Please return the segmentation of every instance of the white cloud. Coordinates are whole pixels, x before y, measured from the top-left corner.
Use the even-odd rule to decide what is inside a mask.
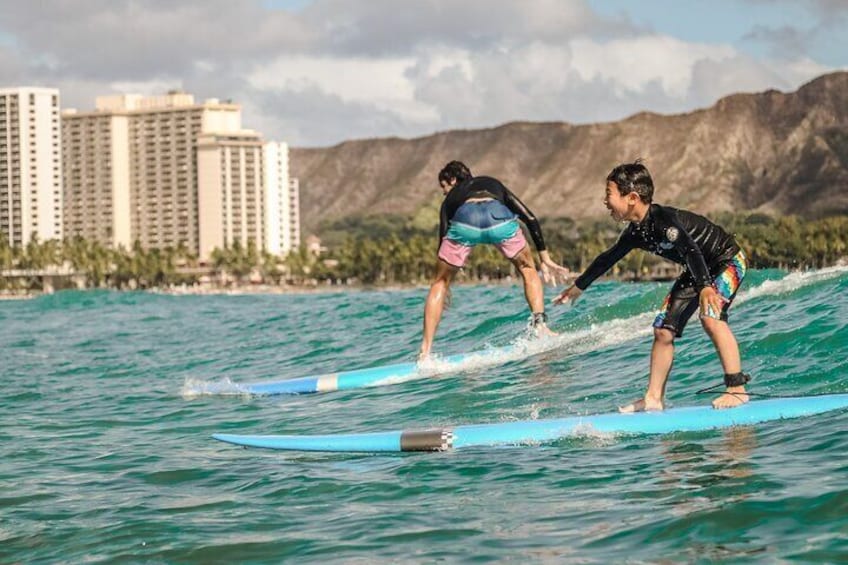
[[[779,30],[754,28],[738,41],[773,46],[765,56],[745,55],[732,44],[667,37],[637,25],[626,13],[610,17],[596,13],[586,0],[421,0],[399,3],[395,0],[316,0],[298,12],[264,9],[262,0],[184,0],[176,4],[163,0],[93,0],[83,3],[49,0],[31,3],[0,0],[0,76],[7,85],[28,84],[59,87],[65,105],[92,109],[95,96],[123,91],[155,94],[180,86],[199,98],[231,99],[244,105],[244,125],[296,145],[328,144],[359,137],[424,135],[440,129],[488,127],[515,120],[560,120],[580,123],[620,119],[637,111],[680,112],[712,104],[717,98],[740,90],[793,89],[815,76],[834,70],[810,52],[811,38],[824,36],[844,45],[844,26],[832,26],[827,35],[797,26]],[[837,0],[814,0],[803,5],[824,24],[846,16]]]
[[[414,99],[414,86],[406,74],[416,61],[409,57],[385,59],[312,57],[304,56],[288,56],[279,58],[269,64],[263,65],[247,75],[247,81],[253,88],[281,92],[287,91],[298,94],[314,90],[333,96],[346,103],[358,103],[369,105],[412,122],[432,121],[436,116],[434,109]]]
[[[794,85],[811,80],[817,76],[833,71],[834,69],[818,63],[807,57],[801,57],[797,59],[786,61],[773,61],[769,62],[769,66],[773,68],[775,72],[782,72],[790,85]],[[848,68],[848,66],[842,68]]]
[[[693,107],[703,106],[711,104],[717,99],[730,93],[739,92],[758,92],[773,88],[784,91],[794,90],[799,85],[827,72],[828,69],[809,60],[783,61],[757,61],[747,56],[739,55],[728,59],[718,60],[703,60],[698,62],[693,69],[693,78],[687,103]]]
[[[412,86],[404,76],[405,71],[415,62],[409,58],[387,59],[341,58],[296,56],[294,57],[282,57],[253,71],[247,75],[248,82],[256,88],[285,89],[301,92],[312,87],[316,87],[339,96],[343,101],[369,101],[408,99],[412,98]]]
[[[683,98],[688,93],[692,80],[693,67],[699,62],[704,60],[717,61],[733,57],[736,53],[732,46],[689,43],[666,36],[649,35],[600,43],[590,40],[576,40],[571,43],[574,54],[574,69],[584,81],[600,78],[614,85],[619,95],[624,96],[628,92],[642,92],[651,83],[659,83],[668,97]]]
[[[450,48],[438,46],[434,48],[424,49],[419,51],[416,61],[416,69],[409,69],[410,74],[418,75],[419,77],[434,78],[440,75],[445,71],[457,71],[466,79],[471,80],[473,76],[473,63],[471,59],[471,54],[467,49]]]

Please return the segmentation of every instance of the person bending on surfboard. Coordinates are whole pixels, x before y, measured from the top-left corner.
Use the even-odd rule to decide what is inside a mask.
[[[673,363],[675,337],[681,337],[685,326],[694,312],[699,309],[701,324],[715,346],[725,373],[726,391],[712,402],[715,408],[735,407],[749,401],[744,385],[751,377],[741,371],[741,362],[738,344],[727,322],[728,310],[747,271],[747,259],[734,238],[716,224],[694,213],[652,203],[654,188],[652,179],[646,167],[639,160],[615,167],[606,178],[606,192],[604,203],[614,220],[630,222],[612,247],[598,256],[571,286],[553,300],[557,304],[576,300],[587,287],[634,248],[646,250],[684,266],[684,271],[674,284],[653,324],[654,340],[651,354],[649,384],[644,397],[620,408],[621,412],[663,410],[666,383]]]
[[[519,219],[527,226],[541,260],[541,271],[546,282],[555,283],[558,276],[564,278],[568,275],[568,270],[553,261],[546,249],[540,225],[534,214],[509,190],[497,179],[485,176],[474,177],[464,163],[452,160],[439,172],[438,179],[445,198],[441,206],[437,271],[425,303],[423,337],[418,358],[424,360],[429,356],[437,327],[440,321],[452,279],[465,263],[475,244],[493,244],[511,261],[523,278],[525,294],[532,315],[531,324],[538,336],[554,334],[547,327],[542,283],[536,270],[533,257],[519,224]]]

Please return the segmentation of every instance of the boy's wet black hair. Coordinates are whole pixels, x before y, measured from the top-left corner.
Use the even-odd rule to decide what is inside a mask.
[[[451,180],[456,179],[458,185],[459,184],[472,177],[470,169],[463,163],[459,161],[451,161],[439,172],[438,177],[439,182],[451,183]]]
[[[646,167],[642,164],[641,159],[637,159],[635,162],[622,164],[615,167],[609,174],[605,180],[615,182],[621,195],[625,196],[631,192],[635,192],[644,203],[651,204],[654,190],[653,182],[650,174]]]

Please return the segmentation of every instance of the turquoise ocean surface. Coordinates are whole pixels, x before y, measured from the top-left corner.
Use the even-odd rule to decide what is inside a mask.
[[[650,436],[580,436],[544,445],[472,449],[440,453],[356,454],[299,453],[240,448],[210,439],[213,432],[256,434],[316,434],[392,430],[609,412],[641,395],[646,385],[653,315],[671,284],[598,282],[574,306],[549,309],[559,346],[543,353],[465,368],[462,372],[381,387],[314,395],[262,397],[201,394],[207,385],[287,378],[415,360],[426,289],[275,295],[174,296],[140,292],[62,292],[29,300],[0,302],[0,364],[3,381],[0,423],[0,563],[548,562],[553,563],[668,562],[848,562],[848,411],[717,431]],[[730,315],[754,393],[779,395],[848,393],[848,267],[807,272],[753,271]],[[520,286],[457,287],[435,343],[438,354],[464,353],[509,344],[522,335],[527,316]],[[709,341],[694,318],[679,343],[667,398],[672,407],[708,403],[712,397],[694,392],[720,381],[721,368]]]

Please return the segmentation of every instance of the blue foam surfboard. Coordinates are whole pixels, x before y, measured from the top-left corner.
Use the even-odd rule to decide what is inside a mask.
[[[248,383],[241,385],[249,394],[264,395],[307,394],[368,387],[388,379],[401,380],[414,377],[419,374],[419,368],[416,362],[402,363],[327,374],[275,381]],[[449,363],[461,363],[468,355],[456,355],[445,359]]]
[[[490,359],[490,366],[508,361],[510,356],[526,351],[528,348],[512,345],[488,350],[449,356],[439,359],[435,366],[423,367],[414,362],[409,362],[281,380],[246,383],[204,383],[201,393],[218,395],[229,394],[276,395],[307,394],[329,392],[389,384],[459,371],[464,363],[473,359]],[[546,348],[537,346],[538,352],[542,352]],[[556,344],[552,343],[546,349],[554,348]]]
[[[471,447],[544,443],[570,436],[597,433],[630,434],[657,434],[706,430],[725,427],[756,424],[774,420],[803,417],[848,408],[848,394],[780,398],[752,401],[737,408],[717,410],[708,405],[668,409],[661,412],[646,412],[631,414],[614,413],[549,419],[459,426],[418,431],[395,431],[371,433],[327,435],[248,435],[214,434],[214,439],[242,446],[283,450],[341,452],[372,452],[439,451]]]

